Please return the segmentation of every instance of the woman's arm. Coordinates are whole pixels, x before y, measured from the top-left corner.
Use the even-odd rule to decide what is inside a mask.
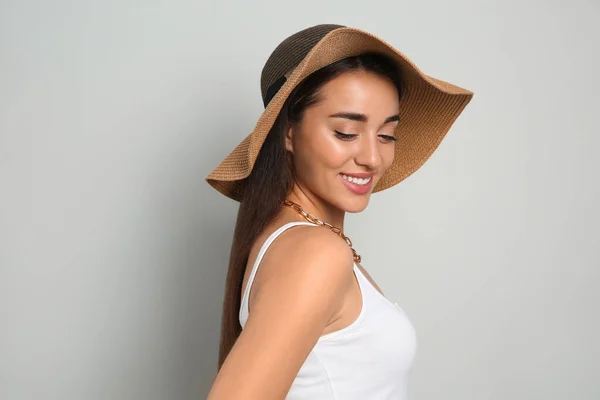
[[[346,243],[326,229],[318,229],[314,227],[297,227],[281,235],[271,246],[265,255],[258,271],[264,273],[259,287],[252,287],[252,302],[250,315],[246,324],[219,372],[208,396],[208,400],[268,400],[285,398],[298,372],[326,326],[336,317],[348,289],[353,283],[352,254]]]

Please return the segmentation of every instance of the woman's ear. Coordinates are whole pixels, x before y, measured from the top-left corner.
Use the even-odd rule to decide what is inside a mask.
[[[285,136],[285,149],[291,153],[293,153],[293,128],[291,127],[289,127]]]

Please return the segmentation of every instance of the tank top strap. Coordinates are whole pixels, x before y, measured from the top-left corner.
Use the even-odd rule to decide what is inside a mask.
[[[294,222],[289,222],[283,225],[273,232],[265,241],[261,247],[251,270],[241,301],[239,315],[239,319],[242,326],[244,326],[249,315],[248,304],[250,290],[254,280],[261,261],[270,245],[274,242],[276,238],[286,230],[294,226],[303,225],[318,226],[307,221],[292,221]]]

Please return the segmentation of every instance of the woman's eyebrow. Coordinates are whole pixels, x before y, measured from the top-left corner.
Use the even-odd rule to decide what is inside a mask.
[[[400,118],[399,114],[397,114],[392,116],[391,116],[387,118],[384,122],[384,124],[390,123],[391,122],[395,122],[400,120]]]
[[[331,118],[342,118],[362,122],[368,122],[368,117],[364,114],[349,112],[340,112],[328,116]],[[394,115],[389,117],[383,123],[386,124],[392,122],[399,121],[399,114]]]

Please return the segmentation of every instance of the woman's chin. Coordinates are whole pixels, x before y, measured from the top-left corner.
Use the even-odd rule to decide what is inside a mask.
[[[345,199],[340,202],[341,207],[340,208],[349,213],[357,213],[362,211],[367,208],[370,198],[370,194],[364,195],[359,198],[349,199]]]

